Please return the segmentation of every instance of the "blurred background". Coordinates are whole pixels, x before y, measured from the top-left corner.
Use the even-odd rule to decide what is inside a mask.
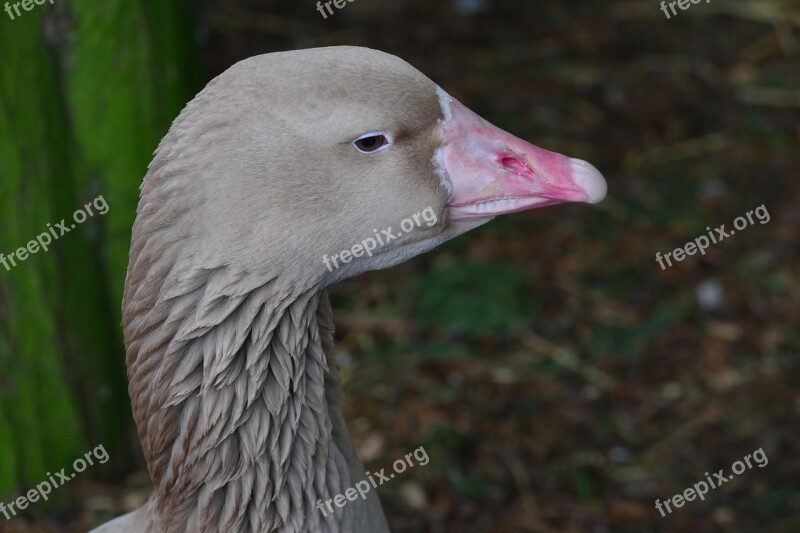
[[[13,19],[0,11],[0,247],[6,255],[101,194],[110,208],[11,270],[0,267],[0,502],[9,502],[101,443],[112,459],[88,470],[10,522],[0,516],[0,532],[81,531],[142,504],[150,491],[128,405],[119,309],[139,185],[156,145],[184,104],[209,80],[243,58],[272,51],[341,44],[369,46],[401,56],[488,120],[540,146],[594,162],[609,180],[609,199],[596,206],[559,206],[503,217],[409,264],[342,283],[332,290],[347,420],[365,466],[379,468],[423,445],[431,459],[380,488],[391,529],[403,532],[800,532],[800,289],[800,4],[789,0],[704,1],[667,19],[656,0],[589,1],[457,0],[355,0],[324,20],[313,1],[221,0],[192,1],[54,0]],[[663,518],[653,506],[761,447],[769,460]],[[761,206],[771,217],[663,271],[654,258]]]

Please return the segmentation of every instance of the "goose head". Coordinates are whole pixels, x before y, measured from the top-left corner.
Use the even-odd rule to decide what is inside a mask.
[[[187,105],[160,144],[144,180],[133,235],[122,311],[133,412],[155,490],[150,504],[135,516],[121,519],[158,531],[384,530],[381,514],[321,518],[312,508],[317,498],[341,492],[360,469],[342,426],[335,367],[326,361],[332,345],[332,323],[322,289],[338,280],[400,263],[503,214],[564,202],[598,202],[606,193],[606,183],[590,164],[536,147],[484,121],[409,64],[391,55],[359,47],[334,47],[263,55],[244,60],[217,77]],[[332,268],[323,260],[376,236],[381,244]],[[411,230],[400,223],[414,220]]]
[[[183,257],[192,256],[191,266],[223,266],[271,277],[280,277],[297,286],[326,285],[361,272],[392,266],[486,222],[497,215],[565,202],[597,202],[605,196],[606,184],[599,172],[588,163],[544,150],[499,129],[478,116],[405,61],[385,53],[360,47],[332,47],[263,55],[241,61],[213,81],[183,112],[160,148],[154,167],[163,171],[150,173],[143,189],[143,200],[158,209],[148,192],[167,181],[156,202],[171,194],[169,206],[181,203],[187,215],[178,221]],[[396,236],[401,221],[426,209],[434,213],[435,225],[428,221],[378,247],[333,269],[321,260],[390,228]]]

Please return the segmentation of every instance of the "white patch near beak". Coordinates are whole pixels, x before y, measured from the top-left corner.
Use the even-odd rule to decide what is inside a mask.
[[[446,146],[446,142],[442,146],[435,151],[433,158],[433,163],[436,170],[440,177],[442,187],[447,191],[448,197],[448,202],[452,198],[453,192],[453,187],[444,163],[444,155]],[[445,91],[441,87],[437,86],[436,90],[444,118],[438,121],[444,132],[444,127],[452,118],[452,97]]]

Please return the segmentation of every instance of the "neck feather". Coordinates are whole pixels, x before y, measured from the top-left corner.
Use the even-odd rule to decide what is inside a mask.
[[[314,288],[299,294],[278,290],[275,281],[264,283],[242,295],[230,289],[246,285],[227,269],[202,269],[182,277],[170,288],[162,287],[155,301],[147,302],[146,291],[130,290],[126,303],[126,337],[130,385],[134,414],[153,483],[151,530],[168,532],[197,531],[349,531],[352,517],[341,513],[325,516],[317,509],[317,501],[342,492],[361,468],[346,439],[338,401],[339,381],[330,354],[333,330],[327,294]]]

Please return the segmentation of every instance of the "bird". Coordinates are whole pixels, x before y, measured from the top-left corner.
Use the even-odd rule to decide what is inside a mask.
[[[94,532],[389,532],[376,492],[324,515],[317,505],[363,480],[365,471],[347,434],[333,341],[334,325],[327,290],[332,284],[368,271],[392,267],[490,221],[494,216],[567,202],[597,203],[606,196],[607,182],[592,164],[540,148],[489,123],[404,60],[381,51],[350,45],[267,53],[242,60],[215,78],[182,110],[159,145],[142,183],[132,237],[122,308],[126,361],[133,415],[154,491],[144,506],[98,527]],[[437,223],[420,224],[357,256],[355,244],[429,208]],[[323,255],[352,250],[335,268],[325,266]]]

